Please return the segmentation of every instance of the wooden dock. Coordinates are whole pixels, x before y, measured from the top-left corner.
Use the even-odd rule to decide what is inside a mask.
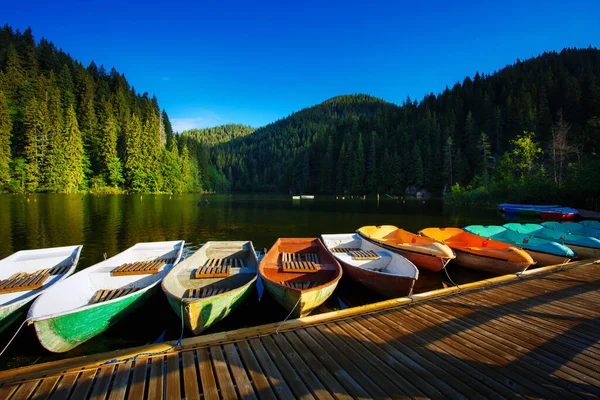
[[[170,349],[172,344],[162,344],[67,360],[0,372],[0,399],[197,399],[259,398],[264,399],[315,398],[321,399],[378,398],[473,398],[477,399],[526,398],[599,398],[600,391],[600,263],[578,262],[559,267],[555,266],[528,271],[520,276],[512,275],[356,308],[284,322],[276,334],[277,324],[273,324],[187,339],[177,349]],[[161,354],[141,355],[134,360],[129,359],[140,352],[165,351]]]

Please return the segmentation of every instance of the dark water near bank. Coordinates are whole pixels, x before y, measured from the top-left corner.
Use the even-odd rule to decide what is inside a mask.
[[[446,207],[441,200],[400,200],[352,199],[340,200],[319,196],[314,200],[293,201],[290,196],[240,195],[149,195],[141,196],[115,195],[109,196],[40,194],[30,196],[0,195],[0,259],[19,250],[80,244],[84,245],[78,268],[83,269],[104,259],[104,254],[111,256],[139,242],[184,239],[189,253],[208,240],[252,240],[257,250],[268,249],[278,237],[315,237],[325,233],[349,233],[363,225],[393,224],[415,232],[429,226],[463,226],[471,224],[503,224],[502,216],[494,210],[473,208],[463,209]],[[178,339],[181,331],[181,322],[169,307],[163,294],[159,293],[139,313],[116,325],[103,334],[64,354],[50,354],[38,342],[32,327],[24,327],[0,360],[0,369],[22,366],[52,360],[152,343],[164,333],[164,340]],[[260,303],[256,295],[227,318],[205,333],[210,333],[283,320],[288,314],[264,292]],[[342,280],[335,293],[317,312],[324,312],[345,307],[366,304],[382,300],[379,296],[346,279]],[[446,274],[422,271],[415,287],[415,293],[441,288],[449,284]],[[448,265],[449,274],[456,283],[476,281],[490,276]],[[22,318],[0,336],[0,350],[8,342],[21,323]],[[203,204],[205,199],[210,200],[208,205]]]

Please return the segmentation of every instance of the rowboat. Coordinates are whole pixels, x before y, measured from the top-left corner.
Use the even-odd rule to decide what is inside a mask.
[[[101,333],[139,307],[147,300],[169,270],[180,260],[184,242],[179,241],[140,243],[112,257],[85,269],[54,285],[37,298],[29,310],[28,319],[29,323],[34,325],[37,336],[43,347],[52,352],[65,352]]]
[[[450,260],[454,259],[455,255],[450,247],[435,240],[419,235],[415,234],[392,225],[383,225],[381,226],[366,226],[359,228],[356,232],[364,238],[374,243],[403,256],[420,268],[426,269],[437,272],[442,270]]]
[[[195,253],[178,264],[166,275],[161,285],[170,305],[180,318],[184,319],[186,326],[196,335],[224,318],[244,301],[255,289],[257,278],[257,269],[258,263],[255,251],[251,241],[213,241],[205,244]]]
[[[600,229],[600,221],[592,220],[585,220],[578,222],[582,225],[595,229]]]
[[[503,212],[506,208],[513,209],[531,208],[540,210],[549,209],[553,209],[561,207],[560,205],[537,205],[525,204],[505,203],[500,203],[496,206]]]
[[[563,232],[570,233],[578,235],[587,236],[600,239],[600,229],[596,229],[588,226],[573,222],[543,222],[542,225],[553,230]]]
[[[542,220],[553,221],[573,220],[579,217],[579,213],[578,210],[571,208],[559,208],[550,210],[540,211],[540,217]]]
[[[540,224],[529,224],[509,223],[502,226],[514,231],[519,232],[532,236],[551,240],[559,242],[571,248],[577,255],[579,259],[600,258],[600,240],[595,238],[557,231],[546,227]]]
[[[296,318],[306,316],[329,298],[335,289],[342,274],[342,269],[338,262],[326,249],[321,241],[317,238],[279,238],[259,263],[259,273],[265,288],[278,303],[290,312],[290,315]]]
[[[82,245],[76,246],[61,247],[19,251],[7,257],[0,261],[0,333],[25,313],[27,306],[37,297],[54,285],[60,282],[73,273],[77,265],[82,247]]]
[[[486,238],[470,233],[459,228],[427,228],[420,231],[421,234],[444,243],[451,247],[456,252],[456,258],[455,263],[464,267],[482,271],[500,274],[507,274],[525,271],[531,265],[536,263],[529,254],[522,249],[506,243]]]
[[[464,228],[464,230],[473,234],[522,247],[536,262],[536,266],[544,266],[562,264],[567,262],[576,257],[575,251],[560,243],[546,239],[532,237],[528,235],[510,230],[502,226],[492,226],[472,225]]]
[[[408,296],[412,293],[413,286],[419,275],[418,270],[414,264],[401,255],[394,253],[363,239],[356,233],[338,234],[322,235],[323,243],[331,253],[341,264],[344,274],[369,289],[385,297],[394,298]]]

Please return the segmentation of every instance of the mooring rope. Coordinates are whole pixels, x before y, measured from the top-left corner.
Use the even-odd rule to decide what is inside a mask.
[[[280,323],[275,332],[277,335],[280,328],[283,324],[283,323],[287,321],[287,320],[291,315],[295,309],[298,305],[301,299],[301,295],[295,305],[290,312],[282,322]]]
[[[151,352],[146,352],[140,353],[134,356],[123,360],[121,359],[114,359],[107,361],[100,365],[105,365],[121,363],[126,363],[132,361],[136,361],[139,357],[144,356],[151,356],[163,354],[167,353],[173,349],[181,345],[182,340],[184,332],[185,325],[184,324],[184,312],[183,314],[184,309],[183,304],[180,305],[181,315],[181,331],[180,336],[176,343],[170,347],[166,349],[161,351]],[[186,311],[189,308],[189,304],[185,307]]]
[[[29,319],[25,319],[20,326],[13,336],[4,348],[0,353],[0,357],[1,357],[10,345],[22,328],[25,324],[25,323],[29,321]]]
[[[460,289],[460,286],[455,283],[451,278],[446,267],[443,268],[449,280],[452,284]]]

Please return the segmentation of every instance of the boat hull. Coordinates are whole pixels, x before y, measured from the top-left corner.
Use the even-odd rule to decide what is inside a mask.
[[[596,259],[600,258],[600,248],[595,248],[576,245],[568,244],[569,243],[564,243],[566,246],[571,248],[577,255],[579,259]]]
[[[113,302],[101,303],[96,307],[87,309],[33,322],[38,338],[43,347],[52,352],[59,353],[69,351],[84,342],[107,330],[111,326],[115,324],[132,312],[139,308],[157,290],[157,286],[145,291],[141,291]]]
[[[331,296],[337,285],[338,280],[335,280],[328,284],[313,290],[308,290],[302,291],[296,290],[279,285],[267,279],[262,280],[265,288],[276,301],[283,307],[291,313],[290,317],[297,318],[307,316],[316,308],[325,302]]]
[[[540,252],[535,251],[523,248],[536,262],[535,266],[537,267],[554,265],[563,264],[570,262],[571,258],[564,256]]]
[[[242,304],[254,290],[256,285],[256,278],[245,285],[217,296],[213,296],[208,298],[190,301],[186,301],[168,294],[167,297],[170,305],[177,315],[182,319],[182,311],[185,324],[193,333],[197,335],[226,317],[234,310]]]
[[[521,263],[512,262],[501,259],[483,256],[455,249],[454,250],[456,254],[456,258],[453,263],[466,268],[503,275],[521,272],[526,270],[529,265],[525,266]]]
[[[411,294],[415,282],[414,278],[405,277],[371,271],[366,269],[352,266],[340,261],[344,274],[353,280],[361,284],[367,288],[385,297],[392,298],[407,296]]]

